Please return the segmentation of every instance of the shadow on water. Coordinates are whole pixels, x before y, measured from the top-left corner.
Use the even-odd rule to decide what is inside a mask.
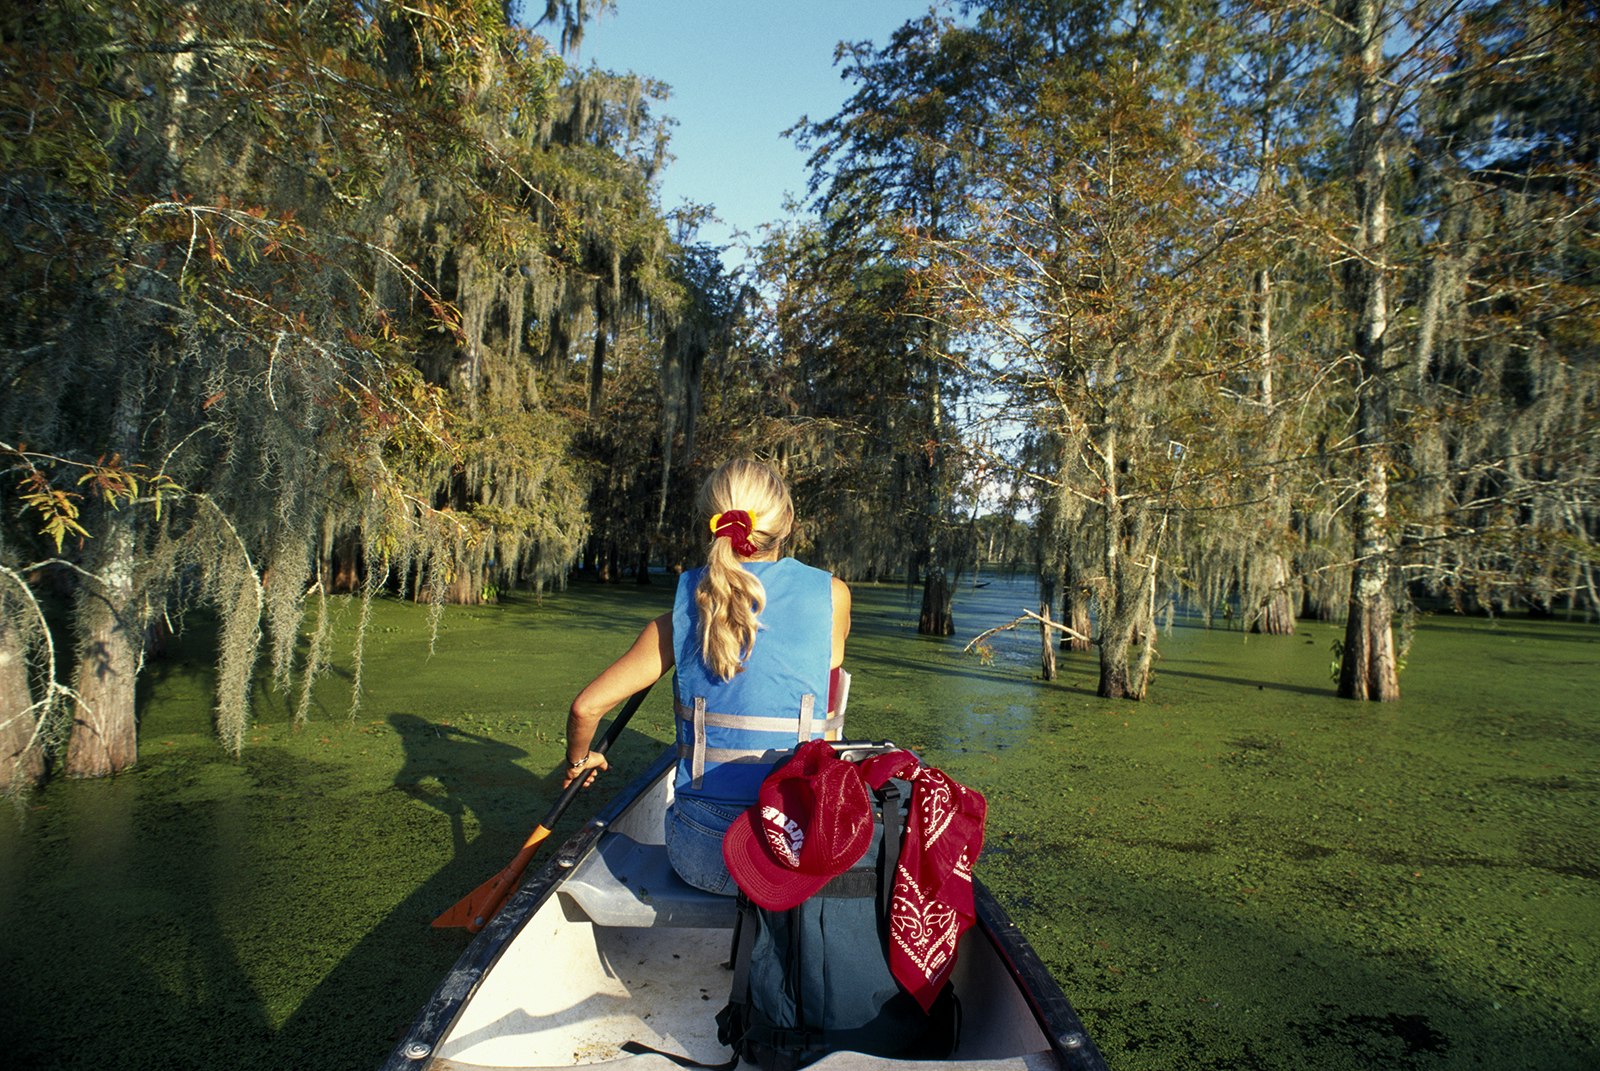
[[[449,861],[424,878],[398,876],[391,887],[409,889],[405,897],[369,919],[350,919],[362,935],[284,1022],[274,1045],[280,1066],[297,1066],[314,1053],[319,1067],[371,1067],[381,1061],[472,938],[464,929],[433,929],[431,921],[507,864],[560,792],[557,774],[535,775],[516,763],[526,752],[498,740],[407,714],[392,714],[387,721],[401,735],[405,759],[394,780],[393,806],[408,813],[408,821],[392,824],[386,839],[403,854],[407,837],[433,838],[434,843],[416,854],[437,857],[441,815],[447,821],[452,850]],[[626,770],[643,766],[642,754],[653,755],[659,743],[627,729],[613,749],[614,775],[593,792],[579,797],[544,848],[549,852],[602,805],[606,797],[627,782]],[[404,805],[399,797],[424,804],[433,813]],[[378,1013],[362,1022],[362,1011]]]
[[[1259,690],[1282,691],[1322,698],[1326,697],[1330,691],[1328,687],[1291,684],[1266,678],[1249,678],[1203,673],[1164,666],[1159,671],[1161,676],[1177,677],[1212,681],[1244,688],[1254,687]]]
[[[113,780],[51,784],[33,798],[27,821],[0,824],[0,971],[0,1023],[4,1023],[7,1067],[158,1071],[174,1068],[359,1068],[377,1066],[471,938],[464,930],[432,929],[431,920],[506,864],[558,794],[558,777],[525,770],[521,747],[404,713],[388,719],[404,750],[390,790],[351,789],[348,767],[267,745],[251,746],[238,761],[221,760],[211,749],[190,755],[157,752],[138,769]],[[628,730],[614,748],[617,773],[578,801],[554,833],[558,843],[659,750],[659,742]]]
[[[1525,619],[1508,622],[1504,619],[1437,615],[1429,620],[1447,628],[1457,628],[1498,638],[1593,645],[1600,644],[1600,634],[1591,623],[1556,620],[1540,622],[1531,626]]]
[[[126,775],[112,782],[51,787],[35,797],[28,848],[15,841],[5,863],[8,899],[0,908],[8,922],[0,962],[6,981],[0,989],[0,1021],[5,1023],[7,1065],[31,1069],[91,1068],[261,1067],[274,1032],[260,998],[238,957],[231,928],[218,905],[239,893],[248,868],[243,866],[249,808],[238,799],[218,798],[199,808],[145,794],[147,784]],[[167,956],[151,957],[145,944],[128,938],[154,929],[168,932]],[[161,1038],[159,1047],[128,1044],[133,1037]]]
[[[507,803],[496,787],[513,796],[547,787],[514,763],[527,754],[523,749],[449,724],[435,723],[411,714],[392,714],[387,720],[400,737],[404,748],[404,764],[394,777],[394,787],[408,796],[438,810],[450,819],[454,855],[459,858],[468,850],[466,817]]]
[[[397,904],[366,904],[370,917],[354,910],[344,925],[359,938],[290,1015],[278,1033],[274,1049],[286,1067],[313,1055],[326,1066],[367,1067],[378,1063],[466,943],[466,931],[433,929],[431,920],[506,864],[520,844],[513,816],[528,815],[553,787],[554,777],[539,777],[516,764],[526,753],[519,747],[401,712],[386,719],[403,743],[403,761],[387,797],[393,813],[374,848],[389,855],[388,866],[403,871],[405,858],[438,858],[437,841],[448,837],[451,849],[447,863],[421,880],[399,881],[393,887],[410,890]],[[352,1022],[352,1014],[383,1008],[382,1021]],[[484,827],[481,834],[472,836],[468,825]],[[426,809],[406,805],[410,801],[422,803]]]

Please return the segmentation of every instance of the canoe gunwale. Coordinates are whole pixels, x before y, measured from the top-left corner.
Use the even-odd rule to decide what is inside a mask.
[[[1065,994],[1026,938],[985,884],[975,877],[974,887],[978,928],[989,941],[1032,1011],[1063,1071],[1108,1071],[1107,1064]]]
[[[676,764],[676,749],[668,746],[648,768],[616,794],[595,816],[570,836],[546,862],[510,896],[502,908],[470,942],[384,1062],[379,1071],[420,1071],[451,1066],[433,1055],[441,1039],[447,1036],[493,967],[524,926],[555,893],[574,868],[595,850],[607,829]],[[1063,1071],[1108,1071],[1107,1065],[1073,1007],[1030,943],[982,881],[974,878],[977,928],[1015,983]]]

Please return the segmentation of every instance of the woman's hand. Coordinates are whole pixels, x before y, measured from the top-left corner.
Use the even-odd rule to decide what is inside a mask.
[[[583,788],[591,787],[598,773],[609,769],[605,755],[591,752],[586,755],[581,764],[575,765],[564,764],[562,771],[563,776],[562,785],[563,790],[580,777],[584,779]]]

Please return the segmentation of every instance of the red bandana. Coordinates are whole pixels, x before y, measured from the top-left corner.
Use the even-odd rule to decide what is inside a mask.
[[[981,794],[958,783],[936,768],[922,766],[915,756],[904,750],[868,758],[860,764],[865,780],[876,789],[895,776],[910,781],[912,788],[908,821],[896,874],[890,921],[890,968],[896,979],[927,1011],[949,978],[955,963],[958,937],[976,921],[971,867],[982,850],[987,803]]]
[[[754,519],[746,510],[730,510],[714,515],[711,519],[710,526],[714,538],[728,537],[735,551],[742,556],[749,557],[758,553],[758,548],[750,541],[756,527]]]

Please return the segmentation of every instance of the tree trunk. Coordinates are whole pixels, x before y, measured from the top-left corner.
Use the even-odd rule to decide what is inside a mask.
[[[942,567],[930,564],[924,581],[922,605],[919,620],[918,632],[925,635],[948,636],[954,633],[952,606],[952,594],[945,571]]]
[[[1142,688],[1136,695],[1130,677],[1130,667],[1131,631],[1125,627],[1112,627],[1102,621],[1100,640],[1100,673],[1097,693],[1100,697],[1110,699],[1136,699],[1142,697]]]
[[[1098,694],[1103,698],[1125,698],[1128,694],[1128,657],[1131,623],[1123,613],[1121,547],[1124,537],[1122,511],[1117,492],[1116,447],[1114,434],[1107,431],[1102,436],[1101,458],[1103,487],[1101,497],[1104,528],[1103,549],[1104,590],[1100,600],[1100,672]]]
[[[9,618],[0,612],[0,795],[33,787],[43,780],[44,764],[42,751],[35,737],[37,720],[32,710],[33,699],[29,686],[26,651],[21,632]]]
[[[609,276],[597,280],[594,297],[595,335],[588,381],[588,413],[592,416],[599,412],[603,391],[604,374],[611,332],[620,297],[621,275],[620,253],[614,250],[611,255]]]
[[[145,610],[138,596],[138,505],[130,503],[119,509],[100,510],[100,523],[89,551],[92,577],[81,580],[75,592],[76,656],[74,713],[65,765],[68,777],[100,777],[132,767],[137,759],[136,683],[143,652]],[[185,188],[182,165],[187,153],[185,121],[190,118],[189,99],[196,54],[186,48],[173,52],[161,119],[161,158],[155,163],[159,189],[178,192]],[[124,363],[105,441],[112,456],[138,457],[147,385],[142,355],[135,354]],[[198,4],[184,3],[175,14],[181,42],[195,41]],[[149,297],[152,280],[141,280],[136,289]],[[151,357],[163,360],[153,337]]]
[[[944,531],[946,513],[944,497],[944,454],[942,394],[938,353],[942,347],[936,344],[930,332],[922,341],[923,374],[925,378],[929,437],[924,462],[924,506],[927,529],[924,534],[925,568],[924,589],[918,632],[925,635],[948,636],[954,633],[952,606],[953,593],[946,569],[949,542]]]
[[[328,510],[322,514],[317,550],[316,571],[317,577],[330,587],[324,590],[330,590],[334,573],[335,522],[332,511]]]
[[[1354,581],[1342,656],[1338,696],[1351,699],[1387,701],[1399,698],[1396,661],[1391,627],[1393,611],[1386,575],[1378,576],[1374,570],[1372,575]]]
[[[1380,0],[1356,0],[1354,33],[1358,59],[1355,111],[1352,118],[1352,166],[1359,214],[1351,279],[1358,319],[1354,341],[1359,370],[1356,435],[1361,483],[1352,524],[1356,554],[1338,691],[1341,698],[1386,701],[1400,698],[1392,633],[1387,481],[1389,419],[1385,354],[1389,317],[1385,263],[1389,222],[1386,199],[1387,157],[1379,125],[1384,36],[1380,23]]]
[[[1155,604],[1159,574],[1155,555],[1153,551],[1146,581],[1147,596],[1139,601],[1136,612],[1139,616],[1133,635],[1134,641],[1139,647],[1139,657],[1135,667],[1129,676],[1129,697],[1142,700],[1147,693],[1159,633],[1156,625]]]
[[[607,311],[603,284],[596,284],[596,327],[588,379],[587,413],[592,417],[599,411],[602,397],[605,365],[607,360],[609,321]]]
[[[1097,694],[1104,699],[1142,699],[1145,693],[1144,680],[1130,666],[1130,652],[1142,619],[1140,609],[1145,602],[1145,584],[1143,575],[1136,579],[1123,551],[1131,536],[1119,489],[1117,456],[1119,446],[1115,430],[1106,426],[1101,432],[1097,450],[1103,487],[1100,497],[1104,522],[1103,559],[1105,589],[1100,600],[1100,676]]]
[[[463,568],[457,571],[446,591],[444,601],[451,605],[478,605],[482,600],[482,579],[480,570]]]
[[[1293,635],[1296,628],[1296,616],[1289,589],[1291,580],[1287,565],[1282,555],[1273,552],[1269,553],[1265,576],[1266,582],[1252,630],[1260,634],[1273,635]]]
[[[1280,456],[1280,421],[1276,413],[1274,373],[1275,359],[1273,328],[1273,287],[1271,269],[1263,268],[1256,274],[1254,335],[1260,367],[1260,402],[1268,414],[1272,429],[1268,437],[1267,458],[1270,466],[1265,489],[1266,508],[1276,515],[1287,510],[1279,507],[1280,490],[1275,468]],[[1252,631],[1268,635],[1292,635],[1295,630],[1295,614],[1288,590],[1290,572],[1282,554],[1271,548],[1270,544],[1259,552],[1266,563],[1253,571],[1264,584],[1256,594],[1255,617],[1251,624]],[[1266,187],[1269,171],[1264,168],[1261,190]],[[1278,531],[1277,524],[1270,521],[1266,530],[1270,533]]]
[[[1077,580],[1070,560],[1064,564],[1061,600],[1061,621],[1073,630],[1073,634],[1063,633],[1060,642],[1061,649],[1086,653],[1091,647],[1090,635],[1092,627],[1087,592]]]
[[[1054,631],[1048,624],[1053,610],[1055,581],[1049,578],[1041,578],[1039,607],[1041,644],[1041,658],[1042,680],[1053,681],[1057,674],[1057,661]]]
[[[1337,695],[1346,699],[1388,701],[1400,698],[1392,630],[1393,604],[1390,589],[1390,568],[1386,526],[1387,514],[1386,451],[1369,446],[1364,467],[1364,485],[1357,502],[1354,532],[1357,560],[1352,576],[1348,615]]]
[[[68,777],[96,777],[114,774],[135,765],[137,754],[135,694],[143,625],[135,597],[134,556],[136,533],[132,507],[117,511],[107,511],[97,541],[97,579],[81,583],[77,597],[78,663],[74,685],[77,697],[65,768]]]
[[[331,591],[335,593],[353,593],[359,588],[364,567],[360,535],[358,530],[345,530],[331,540],[329,554],[330,563],[325,574],[331,577]]]

